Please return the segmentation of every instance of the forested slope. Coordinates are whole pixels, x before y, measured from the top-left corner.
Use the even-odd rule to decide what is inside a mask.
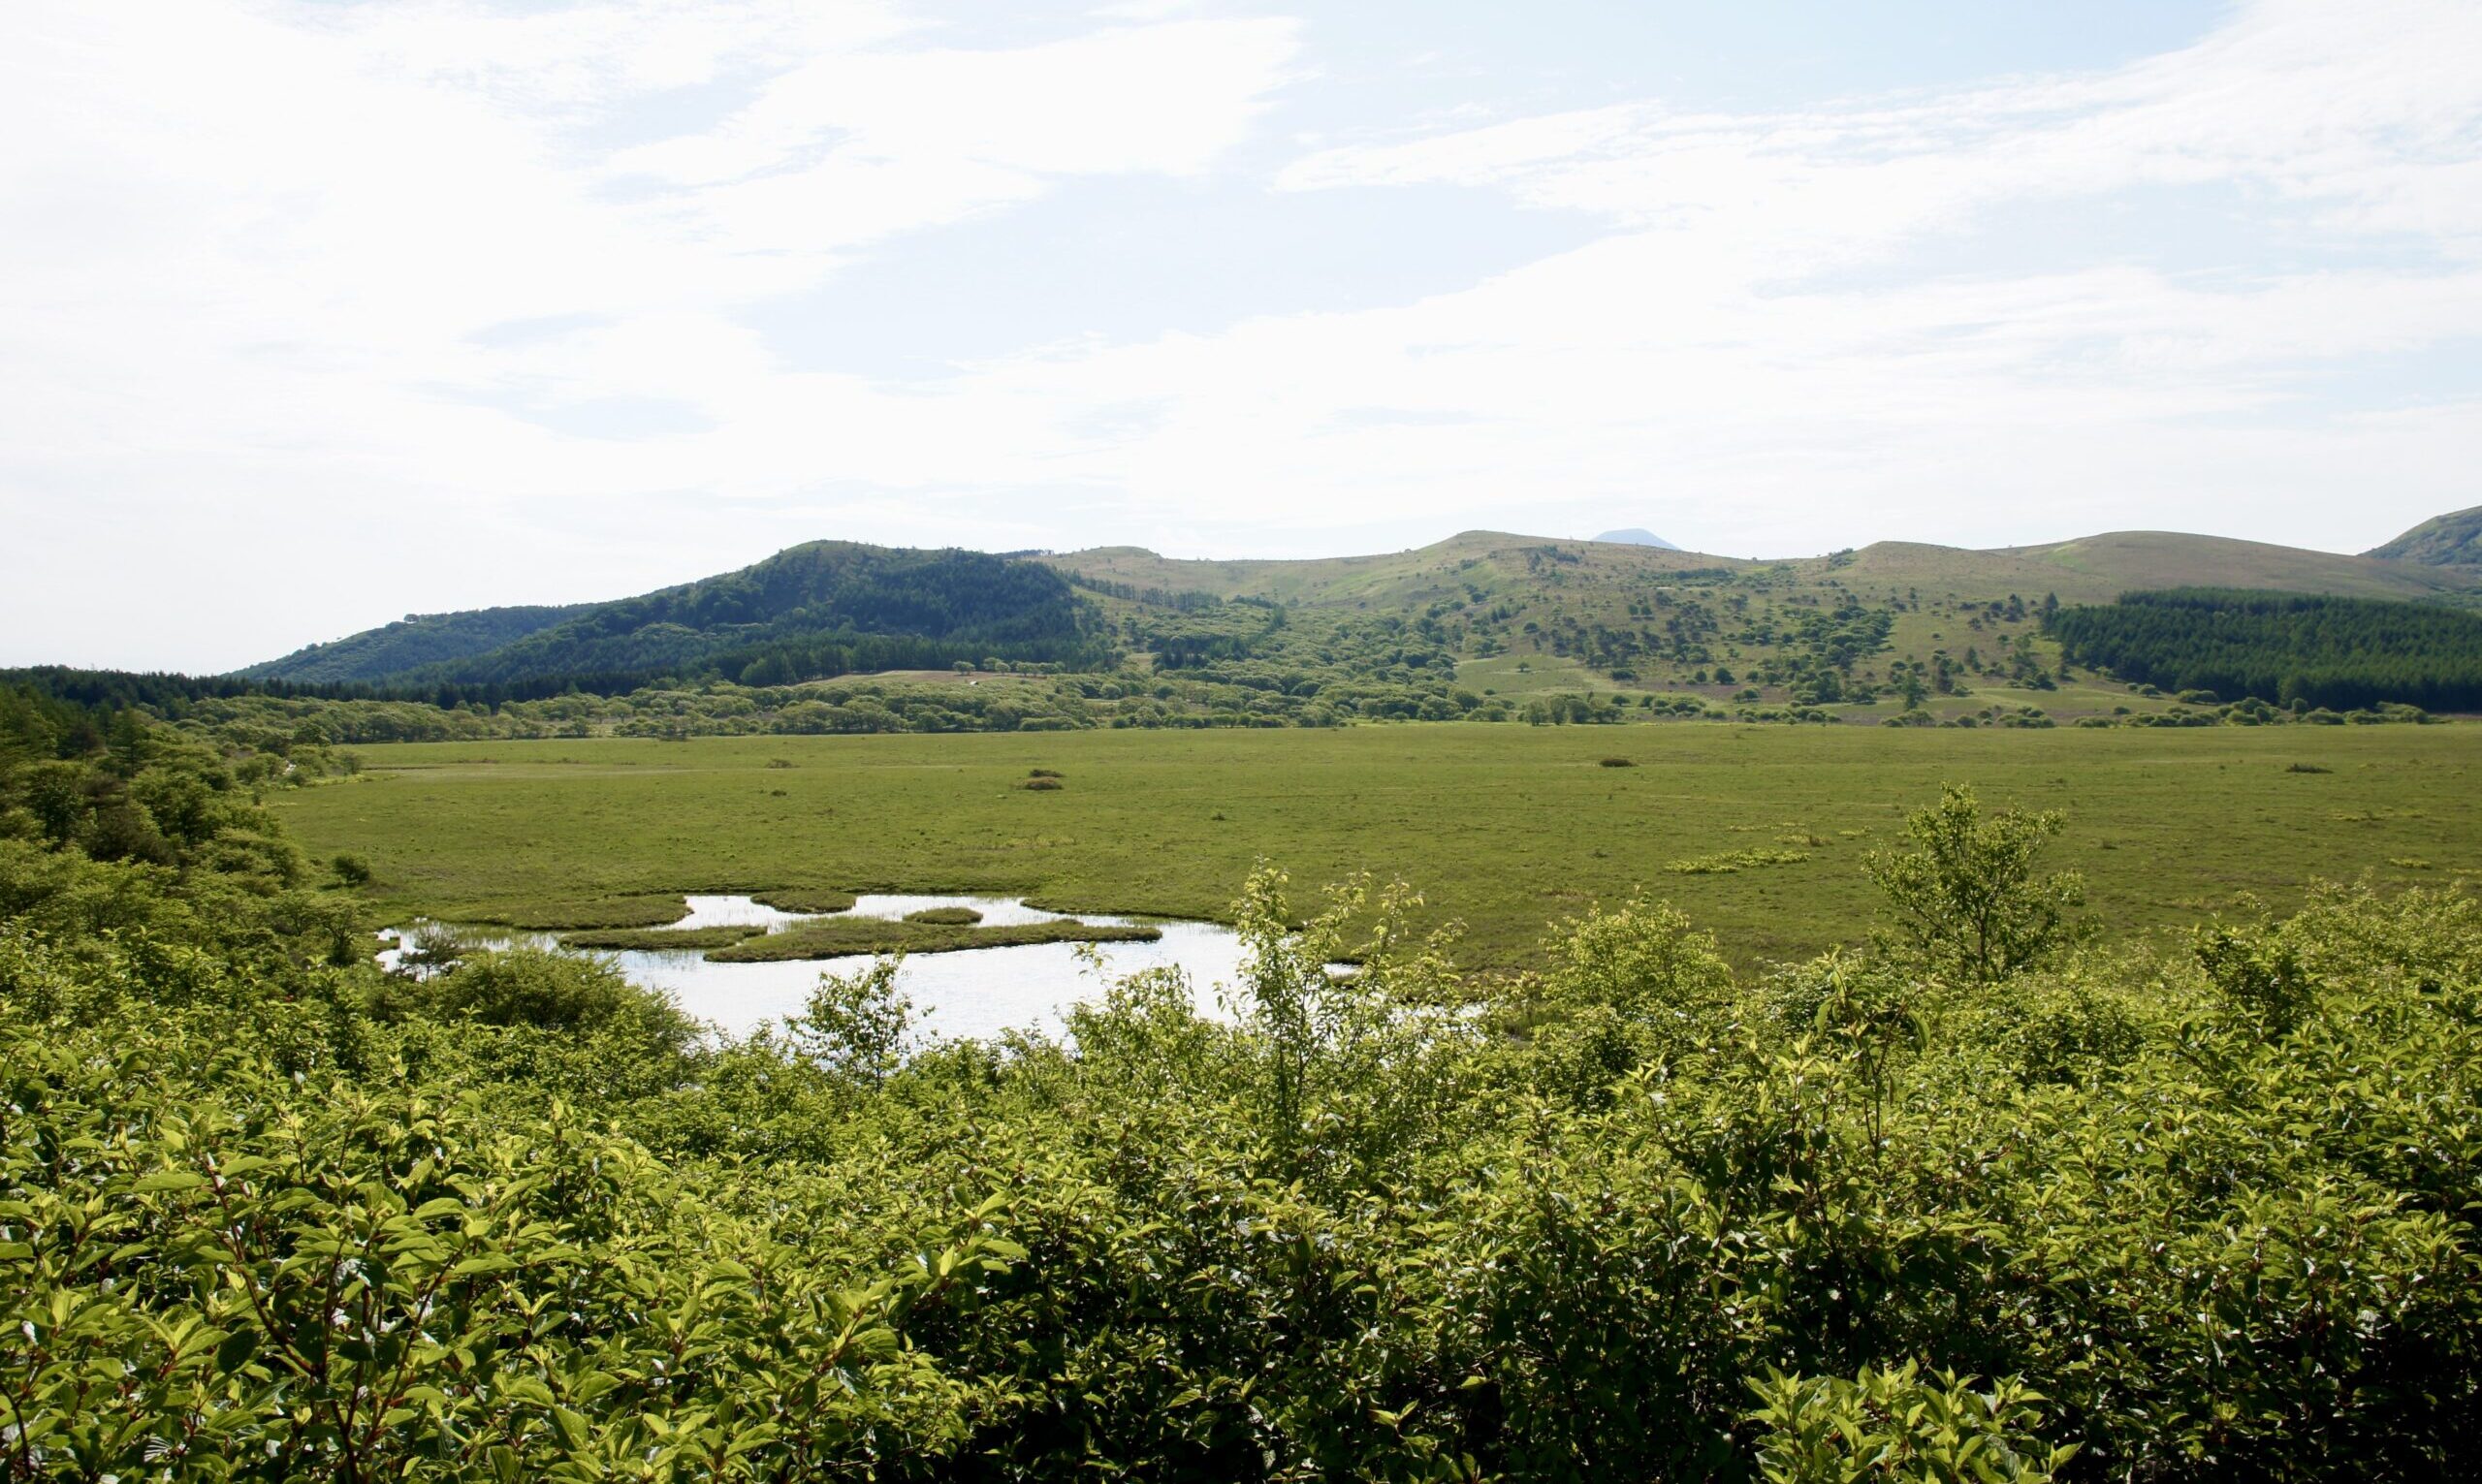
[[[762,683],[881,669],[932,667],[991,656],[1022,660],[1090,662],[1097,652],[1074,592],[1062,576],[1039,564],[967,552],[901,550],[819,541],[788,550],[748,568],[641,596],[575,608],[481,650],[355,676],[393,686],[539,686],[568,678],[590,678],[600,689],[634,679],[706,676]],[[415,647],[387,641],[385,629],[258,667],[249,674],[291,679],[330,666],[338,651],[380,656],[359,669],[414,657]],[[468,619],[456,633],[480,637],[487,615],[446,616],[437,626]]]
[[[2482,710],[2482,616],[2423,604],[2209,589],[2126,594],[2116,604],[2061,609],[2045,625],[2073,663],[2108,668],[2124,679],[2174,691],[2204,690],[2225,699],[2249,698],[2348,710],[2394,701],[2434,710]]]
[[[398,622],[329,643],[309,646],[285,656],[236,672],[243,678],[311,682],[380,682],[426,668],[477,656],[583,614],[593,605],[560,607],[511,607],[430,615],[411,615]]]

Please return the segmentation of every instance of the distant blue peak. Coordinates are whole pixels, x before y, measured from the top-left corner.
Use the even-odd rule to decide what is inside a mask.
[[[1632,528],[1608,530],[1594,538],[1597,542],[1638,545],[1676,551],[1680,549],[1673,544],[1642,528]]]

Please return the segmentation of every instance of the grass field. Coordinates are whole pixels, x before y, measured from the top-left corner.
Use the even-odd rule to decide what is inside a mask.
[[[1983,732],[1694,724],[1580,728],[1440,724],[1317,731],[1116,732],[409,744],[367,748],[360,779],[290,793],[275,802],[297,838],[316,855],[362,854],[386,906],[448,918],[587,927],[670,920],[681,891],[901,890],[1025,893],[1060,910],[1219,916],[1258,859],[1286,868],[1301,889],[1364,869],[1423,890],[1432,914],[1468,923],[1465,958],[1481,965],[1521,963],[1545,925],[1643,886],[1717,931],[1736,961],[1793,956],[1855,937],[1874,909],[1860,863],[1948,779],[1975,784],[1988,801],[2068,811],[2056,864],[2084,870],[2098,913],[2132,930],[2199,916],[2251,891],[2280,903],[2314,876],[2433,884],[2482,877],[2482,728],[2468,726]],[[1055,792],[1019,787],[1036,766],[1066,774]]]

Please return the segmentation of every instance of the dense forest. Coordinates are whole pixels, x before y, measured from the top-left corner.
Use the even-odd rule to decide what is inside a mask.
[[[2422,604],[2222,589],[2176,589],[2124,595],[2116,604],[2063,609],[2051,616],[2046,626],[2071,663],[2108,669],[2124,679],[2175,691],[2205,691],[2227,700],[2253,697],[2282,705],[2351,709],[2395,702],[2434,710],[2482,710],[2482,616]]]
[[[1099,989],[1063,1037],[926,1043],[884,969],[822,981],[806,1013],[750,1041],[719,1041],[589,958],[463,952],[406,976],[377,968],[346,862],[314,866],[290,846],[227,756],[163,727],[21,695],[0,709],[0,1446],[11,1478],[510,1479],[2179,1479],[2449,1476],[2482,1420],[2482,916],[2463,895],[2320,890],[2295,918],[2215,921],[2153,949],[2087,947],[2079,882],[2040,864],[2063,821],[1947,793],[1868,864],[1886,925],[1846,951],[1743,977],[1698,929],[1655,900],[1608,902],[1554,931],[1538,973],[1485,981],[1398,927],[1401,896],[1355,885],[1309,901],[1261,872],[1234,907],[1251,951],[1227,1021],[1197,1018],[1187,988],[1159,972]]]
[[[41,666],[0,670],[0,685],[80,706],[111,709],[142,707],[161,716],[177,716],[204,703],[251,699],[290,702],[380,702],[412,703],[442,710],[471,708],[494,710],[510,704],[570,696],[620,697],[672,680],[641,673],[582,673],[506,683],[440,682],[421,685],[351,680],[298,680],[258,677],[242,673],[210,676]]]
[[[969,552],[898,550],[842,542],[816,542],[787,550],[748,568],[633,598],[559,611],[499,610],[417,620],[304,650],[244,673],[270,679],[351,679],[400,691],[494,688],[505,698],[531,699],[568,688],[613,693],[665,679],[716,678],[780,683],[877,669],[939,667],[993,658],[1085,667],[1108,663],[1108,649],[1091,635],[1090,616],[1062,574],[1039,563]],[[557,622],[532,622],[487,648],[408,664],[427,648],[394,633],[428,634],[456,620],[474,620],[437,643],[469,641],[493,616],[557,614]]]
[[[430,615],[409,615],[399,621],[328,644],[309,646],[291,654],[238,672],[244,678],[319,682],[375,683],[396,676],[478,655],[585,613],[592,604],[562,607],[509,607]]]

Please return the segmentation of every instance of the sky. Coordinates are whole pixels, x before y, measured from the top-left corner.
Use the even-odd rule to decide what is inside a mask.
[[[1640,525],[1693,551],[1779,557],[1895,538],[1986,547],[2155,527],[2357,552],[2482,493],[2482,7],[2469,0],[1881,0],[1036,4],[11,0],[0,25],[0,661],[223,671],[421,611],[612,598],[733,568],[811,538],[1003,550],[1136,544],[1180,556],[1306,556],[1402,549],[1477,527],[1565,537]]]

